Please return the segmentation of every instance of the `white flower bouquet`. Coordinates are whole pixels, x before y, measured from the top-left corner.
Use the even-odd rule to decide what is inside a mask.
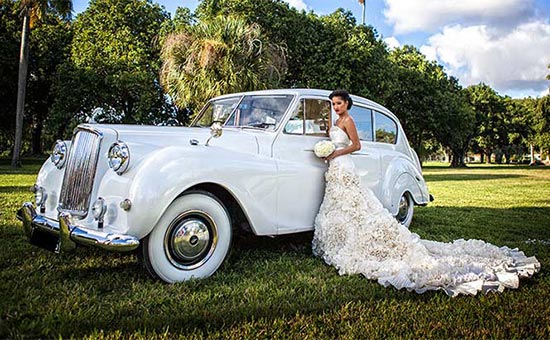
[[[335,146],[331,141],[327,140],[323,140],[316,143],[313,150],[316,156],[320,158],[324,158],[328,156],[334,152],[335,148]]]

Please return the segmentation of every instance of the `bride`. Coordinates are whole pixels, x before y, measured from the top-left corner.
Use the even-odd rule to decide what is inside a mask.
[[[337,149],[326,159],[330,161],[327,173],[325,195],[315,222],[315,231],[313,241],[313,253],[337,268],[340,274],[361,274],[386,286],[392,286],[422,293],[428,290],[444,290],[448,295],[469,294],[475,295],[479,291],[502,291],[506,288],[518,288],[519,278],[531,276],[540,269],[540,264],[535,257],[526,257],[522,251],[505,247],[498,247],[480,240],[455,240],[452,244],[421,239],[398,222],[382,205],[370,190],[361,187],[350,153],[361,148],[355,124],[348,112],[352,105],[352,99],[346,90],[336,90],[329,95],[338,118],[330,131],[330,137]]]

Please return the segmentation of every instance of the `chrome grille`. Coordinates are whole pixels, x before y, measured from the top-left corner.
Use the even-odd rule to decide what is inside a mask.
[[[66,166],[59,200],[60,210],[71,213],[74,217],[84,218],[87,214],[94,181],[102,136],[101,133],[92,129],[79,129],[74,135]]]

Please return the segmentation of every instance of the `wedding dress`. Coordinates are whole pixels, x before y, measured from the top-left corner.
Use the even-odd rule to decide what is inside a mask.
[[[382,205],[370,189],[362,188],[352,160],[349,154],[332,159],[325,175],[326,181],[325,195],[315,222],[315,230],[313,242],[313,253],[323,259],[327,264],[335,266],[341,274],[363,274],[366,278],[376,280],[384,286],[392,286],[422,293],[428,290],[442,289],[449,295],[470,294],[474,295],[479,291],[502,291],[506,288],[517,288],[519,284],[519,277],[529,277],[540,269],[540,264],[535,257],[526,257],[522,251],[505,247],[498,247],[480,240],[456,240],[451,243],[447,243],[424,240],[399,223]],[[338,149],[350,145],[350,140],[346,133],[336,125],[329,130],[331,139]]]

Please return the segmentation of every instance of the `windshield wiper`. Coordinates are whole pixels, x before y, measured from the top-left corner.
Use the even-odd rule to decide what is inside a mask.
[[[275,126],[277,124],[273,123],[261,122],[259,123],[254,123],[245,125],[242,127],[246,127],[263,128],[267,128],[271,126]]]

